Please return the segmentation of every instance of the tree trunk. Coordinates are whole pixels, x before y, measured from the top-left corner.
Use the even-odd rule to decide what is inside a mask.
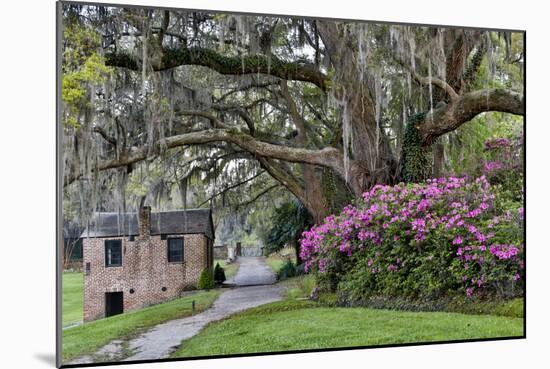
[[[438,143],[434,144],[433,151],[433,175],[436,179],[437,178],[441,177],[443,174],[443,169],[445,162],[445,152],[443,143],[437,142]]]
[[[306,206],[312,217],[315,223],[319,223],[323,221],[325,217],[330,213],[321,187],[321,181],[313,165],[304,164],[302,165],[304,178],[305,194],[307,203]]]
[[[349,115],[343,119],[349,119],[352,133],[352,162],[349,167],[349,172],[345,174],[345,179],[355,196],[359,197],[375,183],[394,183],[397,172],[397,163],[390,149],[388,138],[380,126],[380,122],[376,120],[376,110],[373,102],[376,97],[371,95],[369,84],[368,76],[363,74],[364,68],[358,64],[355,47],[357,41],[335,23],[319,21],[318,28],[335,70],[339,71],[333,89],[335,97],[344,105],[344,113]]]
[[[417,183],[425,180],[431,176],[432,168],[432,162],[431,151],[427,148],[423,146],[422,139],[420,132],[421,126],[425,119],[425,113],[419,113],[410,117],[405,128],[401,157],[400,178],[404,181]]]

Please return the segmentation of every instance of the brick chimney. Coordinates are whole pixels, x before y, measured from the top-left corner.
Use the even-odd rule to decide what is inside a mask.
[[[151,208],[148,206],[144,206],[139,209],[138,219],[139,225],[139,237],[145,238],[149,238],[151,233]]]

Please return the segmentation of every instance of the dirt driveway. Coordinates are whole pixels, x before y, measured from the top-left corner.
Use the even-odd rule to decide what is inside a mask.
[[[103,361],[115,361],[122,360],[126,361],[159,359],[168,357],[182,342],[198,334],[208,323],[225,318],[237,312],[268,303],[280,300],[282,296],[281,288],[275,284],[276,278],[263,257],[239,257],[240,268],[233,281],[238,286],[228,290],[220,295],[211,308],[199,314],[181,319],[172,320],[158,325],[138,337],[127,342],[117,340],[108,344],[96,352],[93,356]],[[89,356],[83,356],[71,362],[71,364],[91,363],[95,360]]]
[[[238,262],[240,266],[238,271],[231,282],[239,286],[266,285],[276,283],[276,277],[269,266],[265,262],[265,257],[239,257]]]

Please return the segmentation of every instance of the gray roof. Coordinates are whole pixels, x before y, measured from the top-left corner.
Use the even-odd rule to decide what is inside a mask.
[[[204,208],[200,209],[196,209],[178,210],[154,213],[151,213],[151,235],[168,234],[203,234],[213,240],[214,234],[211,212],[210,208]],[[138,235],[139,231],[137,217],[137,213],[98,212],[95,215],[89,227],[82,233],[81,237],[85,238],[92,237],[110,237]]]

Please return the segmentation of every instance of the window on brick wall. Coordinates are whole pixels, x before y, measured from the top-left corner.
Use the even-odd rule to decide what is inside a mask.
[[[121,240],[105,240],[105,266],[109,267],[120,266],[122,265],[122,244]]]
[[[183,262],[184,258],[184,242],[183,238],[170,238],[167,240],[168,250],[168,261],[171,262]]]

